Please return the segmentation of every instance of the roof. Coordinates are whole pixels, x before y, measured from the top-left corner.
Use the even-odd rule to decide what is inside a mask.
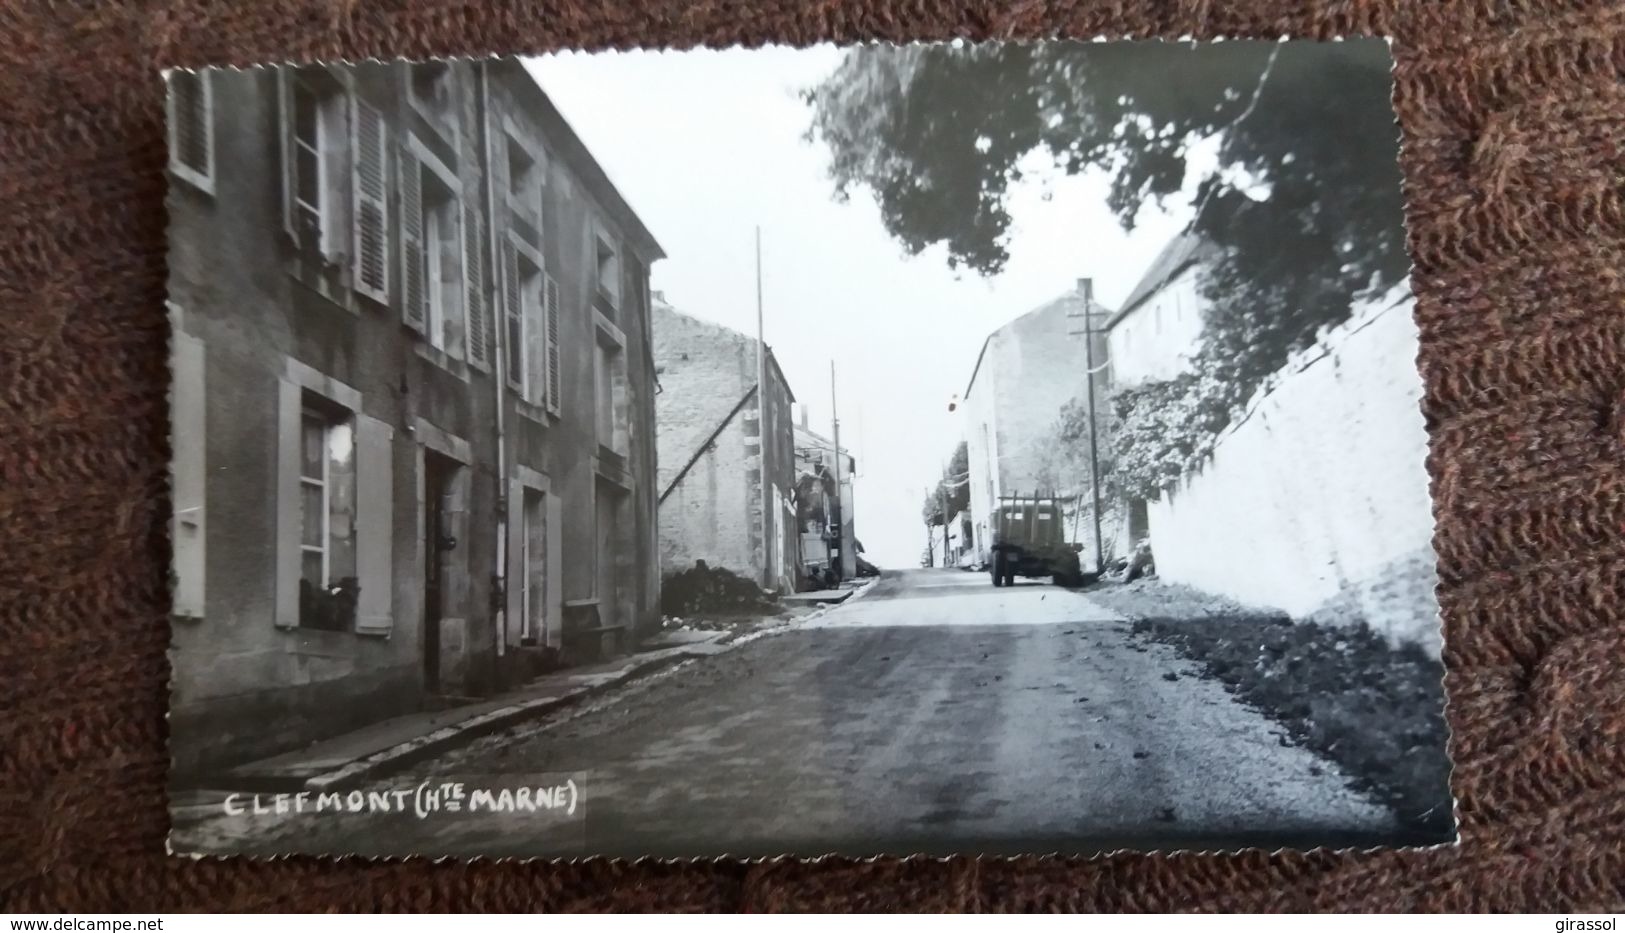
[[[520,59],[507,58],[489,62],[491,72],[510,80],[514,94],[532,108],[548,135],[547,141],[555,152],[567,161],[581,182],[628,237],[634,241],[646,262],[666,258],[664,250],[610,179],[603,168]]]
[[[1083,293],[1077,289],[1068,291],[1045,303],[1036,307],[1009,321],[989,334],[984,340],[979,351],[973,371],[962,398],[964,401],[969,399],[988,349],[994,337],[1016,326],[1029,318],[1054,310],[1059,306],[1076,305],[1081,303]],[[1097,300],[1093,302],[1090,317],[1097,319],[1104,314],[1108,314],[1109,310]]]
[[[1106,328],[1110,329],[1188,267],[1208,261],[1218,253],[1217,246],[1201,235],[1186,230],[1167,243],[1132,290],[1119,311],[1107,321]]]

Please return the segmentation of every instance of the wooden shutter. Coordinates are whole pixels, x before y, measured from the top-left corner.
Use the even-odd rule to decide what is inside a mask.
[[[352,126],[352,183],[354,224],[353,275],[354,287],[358,293],[381,303],[389,301],[388,225],[386,165],[387,127],[380,111],[363,101],[355,99]]]
[[[491,315],[485,299],[484,230],[481,213],[473,201],[465,201],[463,208],[463,262],[465,294],[464,303],[466,319],[468,358],[470,365],[482,370],[489,370],[491,347]]]
[[[394,522],[392,427],[382,420],[356,414],[356,560],[359,585],[356,619],[356,632],[371,635],[388,635],[392,629],[393,564],[392,545]]]
[[[294,77],[290,68],[283,67],[274,70],[277,89],[279,123],[278,130],[281,176],[282,181],[281,192],[284,232],[298,246],[298,228],[296,204],[296,164],[294,139],[296,120],[294,109],[293,84]]]
[[[544,630],[541,636],[547,646],[562,647],[563,593],[563,528],[562,501],[550,491],[544,496],[545,531],[545,577]]]
[[[519,370],[506,374],[509,381],[519,387],[521,396],[529,400],[535,383],[528,370],[533,356],[527,344],[534,329],[524,318],[522,283],[519,273],[518,252],[517,246],[510,240],[504,240],[503,247],[502,297],[504,317],[501,326],[505,329],[510,318],[518,318],[521,323],[521,336],[518,349],[520,364]],[[504,329],[505,338],[508,332]]]
[[[199,620],[205,616],[206,480],[206,453],[205,358],[203,341],[177,330],[172,338],[171,423],[172,436],[171,493],[173,508],[172,544],[174,577],[172,615]]]
[[[506,615],[503,637],[507,644],[518,644],[523,628],[523,588],[528,570],[524,561],[524,510],[525,488],[518,479],[510,479],[508,489],[506,543],[507,552],[505,589],[506,603],[505,609]],[[532,594],[532,599],[539,598],[540,594]]]
[[[404,147],[399,153],[398,168],[400,196],[400,221],[402,262],[401,314],[405,324],[420,333],[425,330],[427,309],[426,272],[424,263],[422,183],[420,162]]]
[[[556,415],[560,412],[561,381],[559,338],[560,317],[562,312],[560,292],[557,281],[549,274],[545,277],[544,312],[546,327],[545,345],[546,367],[546,404],[549,411]]]
[[[301,464],[302,388],[293,382],[281,379],[279,386],[277,449],[274,461],[273,487],[276,522],[273,565],[275,569],[274,602],[275,625],[285,628],[298,627],[300,619],[301,534],[302,525],[300,474]]]

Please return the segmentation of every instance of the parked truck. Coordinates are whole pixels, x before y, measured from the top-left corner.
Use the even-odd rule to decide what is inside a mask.
[[[1035,494],[1028,496],[1005,496],[999,498],[993,511],[991,552],[989,567],[994,586],[1011,586],[1017,576],[1028,578],[1051,577],[1057,585],[1077,586],[1092,582],[1099,577],[1097,573],[1084,573],[1080,563],[1082,545],[1069,543],[1065,537],[1060,499]]]

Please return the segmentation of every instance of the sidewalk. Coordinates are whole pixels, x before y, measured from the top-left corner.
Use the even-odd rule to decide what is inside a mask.
[[[818,602],[818,608],[786,623],[767,626],[746,634],[728,630],[667,630],[647,640],[629,655],[600,664],[568,669],[539,677],[516,689],[477,703],[398,716],[290,752],[236,767],[210,783],[248,792],[326,791],[355,785],[434,756],[449,749],[524,721],[573,706],[584,700],[686,660],[720,654],[764,636],[794,628],[835,607],[830,602]],[[845,602],[869,589],[870,581],[843,588],[838,597]]]
[[[604,663],[544,675],[515,690],[481,702],[446,709],[397,716],[289,753],[239,766],[225,774],[223,783],[246,790],[269,792],[296,790],[322,791],[356,784],[382,773],[415,763],[461,743],[501,730],[520,721],[562,709],[611,688],[687,660],[727,651],[730,646],[719,644],[726,632],[665,632],[640,646],[633,654]]]

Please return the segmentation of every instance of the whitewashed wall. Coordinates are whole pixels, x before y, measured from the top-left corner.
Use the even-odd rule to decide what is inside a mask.
[[[1197,287],[1199,266],[1190,266],[1162,287],[1112,327],[1109,338],[1113,383],[1118,386],[1131,386],[1150,380],[1168,380],[1187,370],[1191,359],[1198,348],[1205,307]]]
[[[1247,416],[1222,437],[1210,462],[1148,508],[1158,576],[1253,605],[1278,608],[1298,618],[1342,624],[1364,620],[1395,643],[1417,642],[1436,654],[1439,650],[1431,506],[1424,464],[1427,440],[1419,405],[1421,385],[1416,365],[1418,338],[1410,299],[1400,290],[1357,311],[1355,317],[1283,370],[1271,388],[1255,400]]]

